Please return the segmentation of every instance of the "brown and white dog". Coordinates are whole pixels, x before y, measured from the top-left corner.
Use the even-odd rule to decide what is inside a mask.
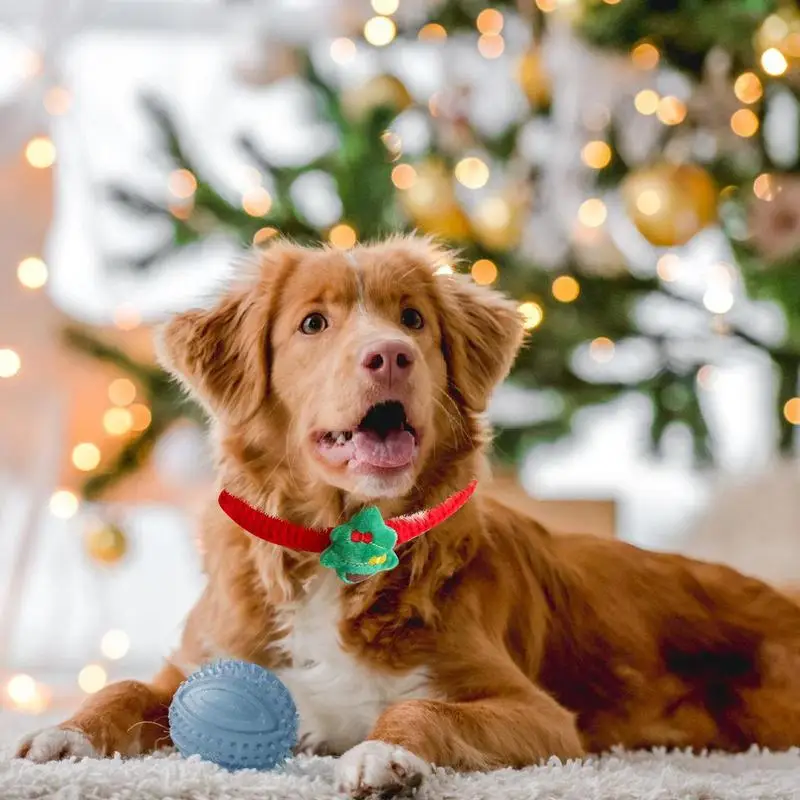
[[[343,790],[354,795],[400,790],[419,783],[434,764],[464,770],[527,765],[552,755],[567,759],[614,746],[743,749],[754,743],[778,750],[800,744],[800,606],[765,585],[723,567],[640,550],[619,542],[579,536],[552,537],[535,522],[495,501],[487,479],[470,502],[449,520],[399,549],[400,566],[349,586],[312,556],[279,547],[245,534],[212,503],[202,531],[208,584],[187,622],[181,645],[151,683],[120,682],[100,691],[63,725],[29,736],[17,753],[36,762],[72,755],[140,754],[169,742],[165,712],[180,681],[200,664],[219,657],[245,658],[276,671],[292,691],[300,711],[303,749],[339,755],[337,775]],[[210,412],[219,456],[219,485],[272,515],[307,526],[334,526],[369,503],[388,517],[432,507],[479,476],[485,478],[484,449],[490,435],[483,416],[491,390],[507,373],[524,336],[514,303],[495,292],[436,270],[447,255],[425,240],[401,238],[348,251],[304,248],[280,242],[258,256],[253,269],[211,309],[186,312],[170,321],[163,334],[164,361]]]

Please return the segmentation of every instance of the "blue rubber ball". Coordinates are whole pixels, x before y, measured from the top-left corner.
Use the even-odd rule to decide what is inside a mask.
[[[169,709],[169,722],[172,741],[183,756],[195,755],[231,770],[250,768],[262,770],[272,769],[292,755],[297,739],[298,717],[295,704],[287,688],[273,673],[254,664],[236,660],[213,662],[192,674],[177,690]]]

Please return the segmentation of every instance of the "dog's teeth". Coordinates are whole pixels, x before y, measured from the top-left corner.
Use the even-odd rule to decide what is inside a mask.
[[[346,434],[343,432],[339,432],[335,437],[335,444],[340,445],[344,444],[346,441]]]

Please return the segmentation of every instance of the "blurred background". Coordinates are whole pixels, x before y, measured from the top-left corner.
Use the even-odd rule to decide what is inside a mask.
[[[530,343],[492,404],[497,468],[506,490],[558,530],[574,528],[721,561],[782,586],[800,582],[800,472],[796,455],[800,423],[800,13],[795,2],[776,0],[519,0],[489,4],[464,0],[4,0],[0,6],[0,738],[43,724],[116,677],[146,677],[168,651],[202,583],[195,537],[195,516],[214,491],[200,416],[153,362],[152,328],[169,314],[203,301],[220,285],[245,247],[264,247],[278,234],[345,247],[399,230],[429,231],[461,249],[461,261],[440,265],[514,294],[530,332]]]

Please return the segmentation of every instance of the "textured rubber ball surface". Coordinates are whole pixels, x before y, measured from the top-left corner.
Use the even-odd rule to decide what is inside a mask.
[[[233,660],[213,662],[192,674],[177,690],[169,710],[169,722],[172,741],[183,756],[195,755],[231,770],[251,768],[262,770],[272,769],[292,755],[297,739],[298,716],[295,704],[286,686],[271,672],[248,662]]]

